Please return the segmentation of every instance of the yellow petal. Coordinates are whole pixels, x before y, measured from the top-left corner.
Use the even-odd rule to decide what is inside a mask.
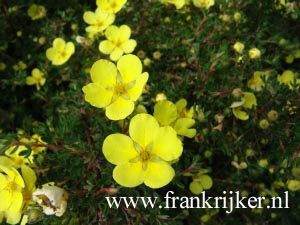
[[[130,122],[129,129],[129,133],[131,138],[142,147],[144,148],[151,143],[156,136],[157,131],[158,133],[159,125],[155,118],[148,114],[142,113],[133,117]]]
[[[103,53],[104,54],[110,54],[113,50],[115,48],[114,44],[110,41],[106,40],[102,41],[101,41],[99,45],[99,51]]]
[[[113,172],[113,177],[116,182],[123,186],[128,187],[135,187],[143,183],[144,182],[145,172],[142,167],[142,163],[140,162],[136,162],[138,163],[128,163],[116,166]]]
[[[90,11],[86,11],[88,12],[84,12],[83,17],[84,22],[88,24],[95,24],[96,22],[97,21],[94,13]]]
[[[112,104],[106,107],[106,116],[111,120],[119,120],[124,119],[132,113],[134,109],[134,104],[131,100],[127,100],[122,97],[118,97]]]
[[[244,101],[243,107],[246,108],[251,109],[253,107],[255,108],[257,104],[255,95],[253,93],[249,92],[244,92],[243,94],[243,98],[245,102]]]
[[[32,77],[37,78],[35,79],[40,79],[43,75],[43,73],[38,69],[36,68],[32,70]]]
[[[53,42],[53,46],[56,51],[60,51],[64,50],[65,46],[65,41],[61,38],[56,38]]]
[[[123,54],[124,53],[122,49],[120,47],[116,47],[111,53],[110,55],[110,59],[113,61],[117,61]]]
[[[46,51],[46,57],[51,61],[55,58],[56,54],[56,52],[54,48],[48,48]]]
[[[23,203],[23,196],[21,192],[17,192],[16,191],[12,192],[12,197],[11,195],[12,201],[12,202],[9,208],[9,212],[10,211],[13,213],[19,212],[21,210]]]
[[[175,123],[174,128],[176,131],[178,135],[187,136],[185,137],[193,138],[196,134],[196,129],[189,129],[195,124],[195,120],[190,118],[179,118]]]
[[[12,196],[12,192],[10,192],[6,190],[2,190],[1,192],[0,190],[0,197],[1,201],[0,208],[0,212],[2,211],[6,211],[9,207],[10,206],[12,201],[13,201]]]
[[[96,107],[101,108],[105,107],[111,103],[112,95],[113,97],[113,92],[108,91],[97,83],[89,83],[89,84],[83,87],[82,90],[84,92],[85,96],[85,101],[89,102],[92,106]]]
[[[113,25],[109,26],[105,31],[105,35],[107,39],[115,43],[119,40],[120,32],[119,28],[117,26]]]
[[[74,54],[75,50],[75,47],[73,43],[72,42],[68,42],[65,47],[65,52],[67,53],[68,57],[73,54]]]
[[[7,211],[5,212],[6,222],[9,224],[15,224],[19,223],[19,222],[21,218],[22,213],[20,209],[18,212],[11,211]]]
[[[166,126],[170,125],[172,123],[176,120],[177,116],[177,109],[175,104],[170,101],[166,100],[164,101],[160,101],[156,103],[154,107],[154,111],[153,115],[158,121],[161,125]]]
[[[194,181],[190,183],[189,188],[192,193],[197,195],[201,193],[203,191],[203,187],[202,186],[199,182]]]
[[[6,175],[5,177],[1,172],[0,174],[0,191],[4,189],[7,185],[8,182],[7,181]]]
[[[34,77],[30,76],[29,76],[27,77],[26,78],[26,84],[29,85],[34,85],[38,82],[37,81]]]
[[[27,190],[32,190],[34,189],[37,178],[35,173],[30,167],[26,166],[22,166],[21,169],[24,181],[25,181],[26,186]]]
[[[175,175],[174,169],[170,166],[170,164],[163,161],[158,161],[160,162],[148,162],[147,165],[146,173],[144,181],[145,185],[146,185],[152,188],[160,188],[166,185],[171,182],[171,181]]]
[[[127,41],[122,44],[122,48],[123,50],[126,54],[131,53],[133,52],[137,44],[137,42],[135,40],[131,39]]]
[[[131,34],[131,30],[129,26],[125,25],[121,25],[123,26],[120,26],[119,30],[120,34],[119,39],[121,42],[125,42],[125,41],[129,40]]]
[[[151,153],[156,155],[163,159],[164,160],[169,161],[174,160],[180,157],[182,153],[183,147],[182,148],[182,143],[178,137],[176,132],[172,127],[168,126],[164,127],[160,127],[153,141],[153,148]]]
[[[14,161],[9,158],[5,156],[0,156],[0,165],[7,167],[14,165]]]
[[[135,158],[138,154],[134,147],[133,140],[132,142],[131,138],[125,135],[121,134],[112,134],[108,136],[104,139],[102,150],[105,157],[109,162],[116,165],[125,164],[129,162],[130,160]]]
[[[248,120],[249,118],[248,112],[247,114],[246,112],[241,110],[241,108],[233,108],[232,110],[235,117],[241,120]]]
[[[117,63],[117,67],[120,72],[121,75],[124,83],[128,83],[137,79],[135,78],[142,73],[142,64],[140,60],[137,56],[130,54],[129,54],[121,57]]]
[[[234,102],[230,105],[230,108],[236,108],[242,106],[245,102],[245,101],[243,98],[242,100]]]
[[[111,62],[107,60],[104,60],[100,59],[93,64],[91,69],[90,71],[91,77],[93,82],[97,83],[103,87],[105,88],[110,87],[112,87],[116,82],[117,73],[117,69],[115,65]]]
[[[127,93],[132,101],[136,101],[140,96],[141,95],[145,85],[147,82],[149,75],[147,72],[145,72],[140,75],[137,76],[135,83],[135,85],[131,88],[127,90]]]

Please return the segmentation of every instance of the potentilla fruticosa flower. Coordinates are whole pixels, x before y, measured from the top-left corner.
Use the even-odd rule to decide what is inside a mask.
[[[39,70],[38,68],[34,68],[32,71],[31,76],[27,76],[26,79],[26,84],[29,85],[35,85],[38,91],[39,89],[40,91],[40,87],[44,85],[46,81],[46,78],[44,77],[44,73]]]
[[[120,11],[125,4],[126,4],[127,0],[96,0],[96,3],[99,8],[103,11],[109,13],[114,13],[114,14]]]
[[[107,60],[99,60],[94,63],[90,71],[92,82],[83,87],[82,89],[85,95],[85,100],[95,107],[101,108],[105,108],[107,117],[112,120],[120,120],[125,118],[133,112],[134,108],[134,103],[140,96],[147,81],[149,76],[147,72],[142,73],[142,64],[140,60],[137,56],[129,54],[121,57],[117,63],[117,65]]]
[[[131,30],[129,26],[125,25],[118,27],[114,25],[110,25],[105,31],[105,35],[107,39],[100,42],[99,47],[99,51],[103,53],[104,54],[109,54],[112,61],[117,61],[124,53],[129,54],[127,53],[132,53],[135,48],[137,44],[135,40],[131,39],[130,38],[131,34]]]
[[[53,47],[47,49],[46,54],[47,58],[53,63],[51,64],[58,66],[63,64],[68,61],[72,54],[74,54],[75,50],[75,47],[73,43],[71,42],[67,42],[67,43],[61,38],[56,38],[53,42]]]
[[[109,26],[113,23],[115,19],[115,15],[114,14],[105,12],[99,8],[98,7],[95,11],[95,12],[90,11],[86,11],[83,15],[83,19],[85,23],[89,24],[88,28],[87,26],[86,28],[86,32],[90,33],[92,37],[93,36],[99,34],[100,34]]]
[[[165,186],[172,180],[175,175],[175,170],[170,166],[171,161],[178,159],[182,153],[182,144],[175,130],[169,126],[165,126],[161,127],[155,118],[151,115],[142,113],[135,116],[131,119],[129,127],[129,136],[120,133],[109,135],[104,141],[102,150],[105,157],[108,161],[116,166],[113,171],[113,177],[116,182],[125,187],[135,187],[144,183],[147,186],[153,188],[159,188]]]

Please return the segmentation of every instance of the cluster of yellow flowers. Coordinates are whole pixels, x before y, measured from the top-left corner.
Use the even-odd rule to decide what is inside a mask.
[[[0,197],[1,201],[0,208],[0,223],[5,219],[7,224],[15,224],[19,223],[22,217],[21,225],[28,223],[36,222],[39,218],[38,217],[39,208],[35,203],[42,207],[44,214],[61,216],[66,211],[66,202],[67,196],[64,190],[56,186],[52,186],[50,191],[45,191],[45,186],[49,186],[48,184],[43,185],[41,189],[36,188],[37,177],[34,170],[36,166],[34,162],[35,157],[40,157],[39,152],[40,153],[46,150],[45,143],[38,134],[35,134],[29,138],[25,137],[21,137],[18,141],[19,145],[12,146],[5,151],[5,156],[0,156]],[[30,149],[26,148],[26,144],[31,145]],[[43,201],[40,200],[42,197]]]
[[[194,112],[193,108],[186,110],[187,103],[185,99],[181,99],[175,104],[166,100],[157,102],[154,108],[153,116],[145,113],[139,113],[131,119],[129,126],[129,136],[120,133],[110,135],[104,140],[103,147],[103,153],[107,160],[116,166],[113,172],[113,177],[116,182],[125,187],[134,187],[143,183],[152,188],[159,188],[168,184],[173,178],[175,174],[171,164],[178,160],[181,155],[183,150],[182,143],[178,136],[194,137],[196,133],[196,129],[191,128],[195,123],[193,116]],[[116,64],[108,60],[100,59],[93,64],[90,71],[92,82],[84,86],[82,89],[85,95],[85,100],[95,107],[100,108],[104,108],[106,116],[111,120],[122,120],[126,118],[134,112],[135,106],[134,102],[140,97],[148,79],[149,75],[147,72],[142,72],[142,62],[136,55],[130,54],[122,55],[125,53],[129,53],[133,51],[137,41],[130,39],[131,30],[126,24],[119,27],[110,24],[114,22],[114,16],[111,16],[112,10],[106,11],[101,8],[101,4],[97,4],[99,8],[94,12],[85,12],[84,20],[91,25],[86,30],[87,32],[98,33],[105,31],[106,40],[99,43],[99,50],[106,54],[110,54],[111,61],[117,61]],[[120,10],[118,6],[113,12]]]

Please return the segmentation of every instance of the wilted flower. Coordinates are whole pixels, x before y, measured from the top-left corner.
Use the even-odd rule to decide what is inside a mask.
[[[37,90],[40,90],[40,86],[43,86],[45,84],[46,80],[45,76],[44,78],[44,73],[39,70],[38,68],[34,68],[32,71],[31,76],[27,76],[26,79],[26,84],[29,85],[36,85]]]
[[[159,188],[168,184],[174,177],[175,173],[170,164],[170,162],[179,158],[182,153],[182,144],[173,128],[169,126],[160,127],[155,118],[147,114],[138,114],[131,119],[129,127],[129,137],[123,134],[112,134],[105,138],[103,145],[103,154],[108,161],[116,166],[113,172],[113,177],[116,182],[125,187],[135,187],[143,183],[152,188]]]
[[[261,51],[257,48],[252,48],[248,51],[248,55],[250,59],[259,59],[261,56]]]
[[[85,94],[85,100],[95,107],[106,109],[106,116],[112,120],[120,120],[125,118],[133,112],[134,108],[134,103],[140,96],[149,76],[147,72],[142,73],[142,66],[141,62],[137,56],[129,54],[121,57],[117,63],[117,67],[112,62],[105,60],[99,60],[94,63],[90,71],[92,82],[82,88],[82,89]]]
[[[96,12],[89,11],[85,12],[83,16],[83,20],[88,24],[91,25],[86,28],[86,32],[91,33],[91,36],[101,33],[109,26],[113,23],[115,19],[115,15],[113,14],[102,11],[100,8],[98,8],[94,11]]]
[[[193,0],[193,3],[195,7],[201,8],[208,9],[212,6],[214,5],[215,1],[213,0]]]
[[[47,58],[53,63],[51,64],[58,66],[63,64],[67,61],[68,61],[72,54],[74,54],[75,50],[75,47],[73,43],[71,42],[64,43],[66,42],[61,38],[56,38],[53,42],[53,47],[47,49],[46,54]]]
[[[114,13],[114,14],[120,11],[125,4],[126,4],[127,0],[96,0],[96,3],[99,8],[104,12],[109,13]]]
[[[116,61],[125,53],[127,54],[133,52],[137,44],[135,40],[131,39],[130,40],[131,30],[127,25],[123,25],[119,27],[115,26],[116,25],[111,25],[106,29],[105,34],[107,40],[101,41],[99,45],[99,51],[105,54],[110,54],[110,59],[114,61]]]
[[[240,101],[235,102],[231,104],[230,108],[232,108],[233,113],[235,117],[241,120],[248,120],[249,118],[249,116],[247,112],[243,111],[243,109],[248,109],[255,108],[257,104],[256,102],[256,98],[254,94],[250,92],[243,92],[243,96]]]
[[[56,186],[51,186],[47,184],[43,185],[41,189],[37,189],[32,195],[33,197],[33,201],[37,202],[43,209],[43,212],[47,215],[55,215],[59,217],[63,215],[65,213],[67,205],[67,200],[68,196],[64,189],[61,188]]]
[[[32,20],[35,20],[40,19],[46,16],[46,10],[44,6],[35,4],[32,4],[29,8],[27,12],[29,16],[30,16]]]

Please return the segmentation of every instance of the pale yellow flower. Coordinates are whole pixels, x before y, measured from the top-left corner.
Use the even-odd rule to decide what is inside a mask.
[[[113,14],[102,11],[100,8],[98,8],[94,11],[96,12],[89,11],[85,12],[83,16],[83,20],[90,26],[86,27],[86,33],[87,31],[90,35],[92,37],[97,34],[101,34],[105,29],[113,23],[115,19],[115,15]]]
[[[261,51],[257,48],[251,48],[248,53],[249,58],[252,59],[259,59],[261,56]]]
[[[213,0],[193,0],[193,3],[195,7],[201,8],[208,9],[215,4],[215,1]]]
[[[125,4],[126,4],[127,0],[96,0],[96,3],[99,8],[104,12],[109,13],[114,13],[114,14],[120,11]]]
[[[106,29],[105,34],[107,40],[101,41],[99,45],[99,51],[105,54],[109,54],[112,61],[116,61],[125,53],[127,54],[133,52],[137,44],[135,40],[131,39],[130,40],[131,30],[127,25],[123,25],[119,27],[115,26],[116,25],[111,25]]]
[[[34,68],[32,71],[31,76],[27,76],[26,79],[26,84],[29,85],[36,85],[37,90],[40,90],[40,86],[43,86],[45,84],[46,80],[45,76],[44,78],[44,73],[39,70],[38,68]]]

